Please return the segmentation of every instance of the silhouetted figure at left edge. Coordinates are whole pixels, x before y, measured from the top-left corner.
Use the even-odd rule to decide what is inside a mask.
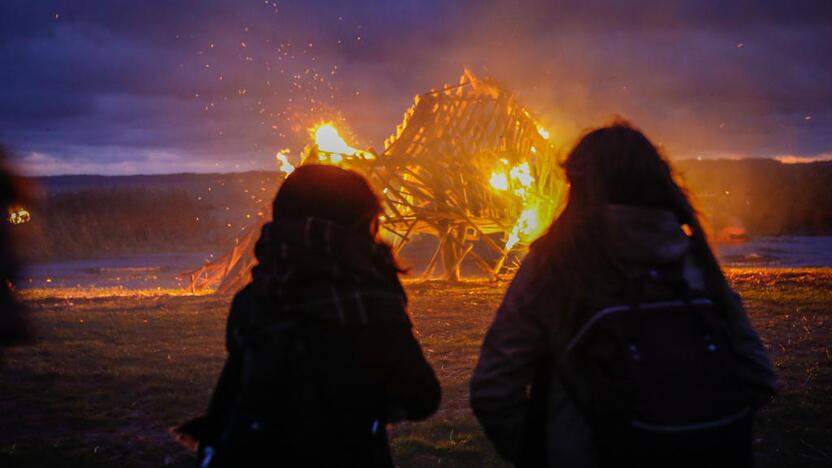
[[[10,230],[11,225],[6,220],[11,204],[19,199],[22,184],[19,178],[13,175],[5,166],[5,162],[8,158],[4,149],[0,146],[0,353],[2,348],[23,343],[31,339],[31,334],[24,318],[22,306],[17,302],[13,294],[12,283],[16,278],[18,267]]]
[[[384,427],[391,422],[426,418],[439,408],[440,386],[411,330],[411,323],[405,310],[406,297],[397,276],[400,271],[388,245],[377,241],[381,204],[362,175],[332,166],[313,165],[299,167],[283,183],[274,201],[274,221],[265,225],[255,250],[259,263],[253,270],[253,281],[234,297],[227,323],[227,360],[205,416],[176,430],[199,441],[202,466],[282,466],[372,467],[393,466]]]

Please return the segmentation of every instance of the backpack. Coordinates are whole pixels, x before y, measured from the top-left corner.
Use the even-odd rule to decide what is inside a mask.
[[[679,268],[663,272],[652,270],[649,276],[632,282],[619,301],[594,310],[568,341],[562,363],[563,379],[593,430],[602,466],[751,466],[751,410],[738,378],[737,359],[731,346],[728,326],[716,301],[707,295],[696,295],[685,287]],[[643,292],[647,286],[664,287],[670,294],[649,297]]]

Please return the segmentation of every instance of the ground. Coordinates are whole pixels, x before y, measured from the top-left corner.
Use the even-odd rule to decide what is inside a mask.
[[[6,351],[0,371],[0,466],[194,466],[193,456],[172,441],[167,429],[203,411],[224,357],[223,332],[229,297],[143,294],[138,296],[128,292],[66,290],[59,292],[28,292],[26,300],[40,335],[36,345]],[[782,388],[776,399],[759,414],[755,439],[756,458],[760,467],[832,466],[832,269],[792,270],[748,270],[729,270],[729,278],[744,297],[753,323],[758,328],[775,362]],[[426,422],[399,425],[392,432],[396,464],[403,467],[444,466],[502,466],[469,411],[467,386],[480,343],[505,288],[505,283],[470,283],[455,285],[438,282],[408,283],[415,329],[443,385],[443,402],[439,413]]]

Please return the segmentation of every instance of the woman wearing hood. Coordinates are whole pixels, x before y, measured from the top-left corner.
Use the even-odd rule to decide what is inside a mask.
[[[206,416],[177,430],[199,440],[202,466],[285,466],[370,467],[393,466],[385,431],[388,422],[423,419],[435,412],[440,402],[440,386],[415,337],[406,310],[406,296],[398,278],[400,271],[389,246],[378,240],[380,202],[362,175],[333,166],[310,165],[297,168],[284,182],[274,200],[274,221],[265,225],[255,250],[259,264],[252,270],[253,281],[233,298],[226,331],[228,356]]]
[[[769,359],[736,294],[731,290],[710,248],[698,216],[683,188],[676,182],[668,162],[642,133],[623,122],[591,131],[582,138],[566,158],[565,172],[571,186],[567,206],[543,237],[535,242],[513,281],[486,336],[471,384],[471,405],[497,452],[519,466],[751,466],[751,417],[774,393],[775,378]]]

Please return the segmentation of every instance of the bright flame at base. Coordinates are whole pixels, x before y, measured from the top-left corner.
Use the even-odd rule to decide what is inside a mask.
[[[542,220],[546,218],[541,206],[536,205],[525,208],[518,218],[509,235],[505,247],[505,251],[510,251],[521,239],[526,240],[530,240],[535,239],[541,235],[547,226]]]
[[[492,172],[489,181],[492,188],[499,191],[510,193],[522,202],[523,207],[508,236],[504,249],[507,253],[521,241],[528,242],[532,241],[541,235],[548,225],[552,217],[552,205],[534,190],[536,180],[532,173],[529,162],[525,161],[509,168],[508,160],[501,160],[502,167]]]

